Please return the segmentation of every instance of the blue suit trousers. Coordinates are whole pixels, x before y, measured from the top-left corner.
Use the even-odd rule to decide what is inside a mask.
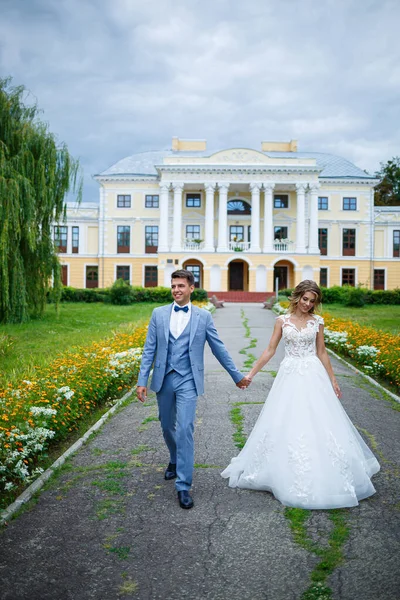
[[[160,422],[164,438],[170,454],[170,462],[176,464],[177,474],[175,485],[177,491],[190,490],[192,483],[194,460],[194,427],[197,399],[195,384],[191,373],[183,377],[175,371],[171,371],[165,377],[161,388],[157,395]]]

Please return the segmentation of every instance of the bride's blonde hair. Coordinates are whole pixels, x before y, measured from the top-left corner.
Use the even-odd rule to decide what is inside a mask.
[[[299,302],[302,296],[307,292],[311,292],[315,294],[316,298],[314,306],[309,311],[311,314],[315,312],[322,300],[322,295],[321,291],[319,287],[314,281],[310,280],[304,280],[298,284],[291,294],[289,298],[290,303],[288,309],[288,313],[293,313],[296,309]]]

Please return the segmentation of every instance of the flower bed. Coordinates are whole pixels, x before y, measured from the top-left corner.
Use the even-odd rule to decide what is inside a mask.
[[[399,391],[400,387],[400,336],[388,333],[369,327],[360,325],[355,322],[336,318],[324,313],[325,329],[325,343],[340,354],[351,357],[368,375],[381,377],[386,380]]]
[[[22,482],[28,483],[43,471],[38,464],[38,459],[48,448],[51,440],[62,440],[78,428],[80,421],[100,405],[121,396],[136,381],[140,365],[142,350],[147,332],[147,326],[141,326],[130,333],[118,334],[105,342],[92,344],[88,347],[59,356],[45,368],[37,368],[32,381],[25,380],[16,388],[10,384],[6,389],[0,390],[0,490],[11,490]]]

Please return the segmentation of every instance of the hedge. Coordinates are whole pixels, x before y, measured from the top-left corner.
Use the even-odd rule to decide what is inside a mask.
[[[97,288],[87,289],[78,289],[70,287],[65,287],[62,289],[61,302],[84,302],[88,303],[97,302],[101,302],[122,305],[132,304],[138,302],[168,303],[172,301],[171,290],[165,287],[157,287],[147,288],[132,286],[120,279],[115,282],[111,288],[101,289]],[[191,300],[202,301],[207,300],[207,292],[203,289],[196,288],[191,295]]]
[[[346,286],[333,286],[329,288],[321,287],[322,297],[322,302],[328,304],[342,304],[348,306],[362,306],[366,304],[375,304],[400,305],[400,288],[389,290],[371,290],[361,287]],[[279,294],[288,297],[292,294],[293,289],[284,289],[279,291]]]

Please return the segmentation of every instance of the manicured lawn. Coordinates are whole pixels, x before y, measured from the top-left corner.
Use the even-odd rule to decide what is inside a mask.
[[[359,308],[348,307],[338,304],[323,304],[322,313],[328,313],[334,317],[348,319],[359,323],[366,326],[371,326],[375,328],[395,334],[400,334],[400,305],[369,305]]]
[[[48,305],[44,317],[22,325],[0,325],[0,389],[9,382],[16,383],[23,377],[28,379],[33,366],[38,365],[43,366],[50,362],[56,355],[72,348],[88,345],[92,342],[101,340],[110,336],[115,332],[128,331],[137,325],[148,320],[153,310],[159,304],[142,303],[126,306],[117,306],[100,303],[67,303],[60,305],[59,316],[57,316],[53,305]],[[3,335],[11,342],[11,346],[3,355],[1,341]]]

